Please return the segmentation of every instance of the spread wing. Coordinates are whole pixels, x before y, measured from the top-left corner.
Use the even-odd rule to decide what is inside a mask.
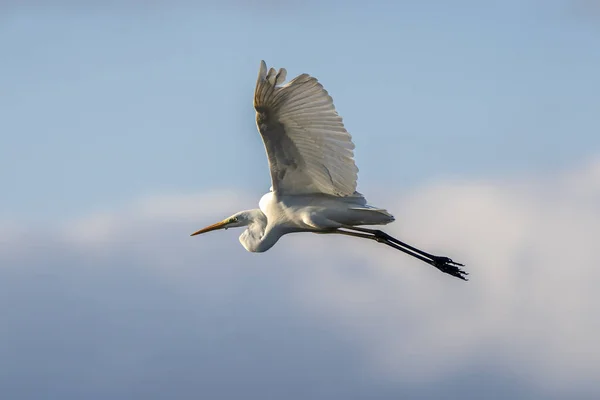
[[[354,160],[354,145],[349,134],[345,129],[341,118],[335,110],[332,99],[317,79],[306,74],[300,75],[281,87],[285,79],[286,70],[282,68],[277,73],[272,67],[268,72],[266,64],[262,60],[254,96],[254,104],[258,129],[263,139],[270,167],[273,191],[283,194],[323,193],[338,196],[354,195],[356,189],[358,169]]]

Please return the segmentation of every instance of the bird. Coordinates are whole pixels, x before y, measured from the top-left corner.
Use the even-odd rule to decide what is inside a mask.
[[[271,176],[271,189],[259,200],[259,208],[241,211],[221,221],[194,232],[191,236],[228,228],[247,227],[238,239],[247,251],[260,253],[269,250],[283,235],[300,232],[310,232],[318,234],[338,234],[372,240],[394,248],[433,266],[443,272],[466,281],[468,273],[460,269],[463,265],[447,257],[432,255],[397,239],[379,229],[371,229],[364,226],[387,225],[396,219],[386,210],[368,204],[365,196],[357,191],[358,170],[354,157],[354,143],[334,105],[332,97],[315,77],[304,73],[285,83],[287,72],[285,68],[268,68],[263,59],[260,66],[254,93],[253,104],[256,114],[256,124],[265,148]]]

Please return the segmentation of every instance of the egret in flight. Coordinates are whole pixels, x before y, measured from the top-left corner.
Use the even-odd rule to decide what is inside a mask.
[[[394,217],[386,210],[368,205],[364,196],[356,191],[358,169],[354,160],[354,144],[334,106],[332,99],[317,79],[307,74],[302,74],[285,84],[286,71],[283,67],[277,71],[273,68],[267,69],[265,62],[261,61],[253,102],[256,113],[256,123],[265,147],[269,165],[272,184],[271,190],[260,199],[259,208],[239,212],[221,221],[197,231],[192,236],[216,230],[237,227],[247,227],[238,239],[248,252],[263,252],[269,249],[285,234],[297,232],[309,232],[325,234],[340,234],[373,240],[387,245],[432,265],[443,272],[464,280],[467,273],[458,268],[463,265],[445,257],[433,255],[402,242],[380,230],[364,228],[363,225],[384,225],[394,221]]]

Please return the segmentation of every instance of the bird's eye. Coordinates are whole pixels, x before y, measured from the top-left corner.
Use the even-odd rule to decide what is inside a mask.
[[[230,221],[231,222],[233,223],[238,222],[238,218],[236,217],[232,217]]]

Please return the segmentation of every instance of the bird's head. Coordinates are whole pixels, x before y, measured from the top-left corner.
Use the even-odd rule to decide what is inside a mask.
[[[247,226],[252,222],[251,215],[248,211],[241,211],[221,221],[214,224],[210,225],[191,234],[193,236],[208,232],[215,230],[226,229],[230,228]]]

